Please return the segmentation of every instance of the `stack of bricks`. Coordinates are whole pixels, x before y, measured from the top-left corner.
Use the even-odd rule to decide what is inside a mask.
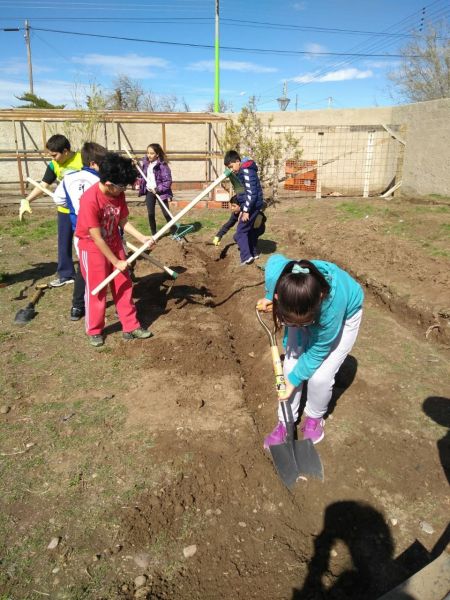
[[[286,179],[283,187],[288,190],[307,191],[316,192],[317,170],[317,161],[297,160],[287,160],[285,164],[285,176],[292,175]]]

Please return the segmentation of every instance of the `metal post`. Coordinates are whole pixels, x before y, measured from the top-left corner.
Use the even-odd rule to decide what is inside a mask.
[[[162,147],[164,152],[166,153],[167,149],[166,132],[166,128],[165,123],[163,123],[161,124],[162,128]]]
[[[31,53],[30,36],[30,29],[28,19],[25,22],[25,32],[24,36],[27,48],[28,67],[29,81],[29,90],[31,94],[34,94],[33,78],[32,67]]]
[[[366,157],[364,171],[364,178],[363,197],[365,198],[369,197],[369,192],[371,171],[372,167],[373,151],[374,131],[368,131],[368,140],[367,144]]]
[[[219,0],[215,0],[215,75],[214,108],[215,113],[220,113],[220,71],[219,48]]]
[[[320,199],[322,196],[321,188],[322,186],[322,174],[323,152],[323,144],[324,132],[319,132],[318,135],[319,136],[318,141],[317,165],[317,169],[316,192],[316,199]]]

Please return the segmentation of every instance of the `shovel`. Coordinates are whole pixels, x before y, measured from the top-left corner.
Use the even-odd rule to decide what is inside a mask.
[[[38,302],[44,291],[48,286],[47,284],[40,284],[36,286],[36,290],[33,296],[30,301],[25,308],[20,309],[16,314],[14,321],[15,324],[22,325],[26,324],[33,319],[36,315],[35,306]]]
[[[311,440],[298,441],[294,439],[294,433],[295,425],[289,400],[280,401],[287,433],[285,441],[277,445],[272,445],[269,449],[276,469],[281,479],[290,490],[298,479],[307,479],[311,476],[323,480],[324,476],[322,462]],[[283,370],[275,336],[275,331],[271,331],[262,318],[257,306],[256,313],[258,320],[264,329],[270,341],[272,359],[276,382],[276,389],[280,396],[285,390],[285,383]]]

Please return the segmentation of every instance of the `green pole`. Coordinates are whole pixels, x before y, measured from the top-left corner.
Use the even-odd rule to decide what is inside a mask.
[[[219,114],[220,110],[220,72],[219,49],[219,0],[215,0],[215,75],[214,98],[214,112]]]

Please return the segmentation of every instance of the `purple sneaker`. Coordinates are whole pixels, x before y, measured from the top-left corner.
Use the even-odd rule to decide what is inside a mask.
[[[280,444],[284,442],[286,437],[286,428],[283,422],[279,422],[271,433],[265,437],[264,442],[264,449],[269,449],[270,446],[276,445]]]
[[[303,439],[309,439],[315,444],[319,443],[324,437],[324,426],[325,422],[322,418],[318,418],[306,417],[305,421],[300,430],[303,432]]]

